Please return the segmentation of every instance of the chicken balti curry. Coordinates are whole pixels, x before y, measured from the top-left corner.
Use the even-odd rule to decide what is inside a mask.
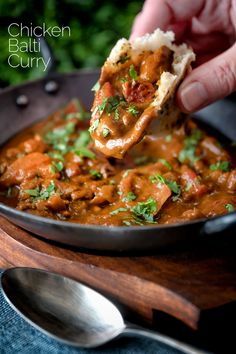
[[[122,160],[107,157],[95,149],[88,130],[90,114],[84,110],[78,100],[73,100],[64,108],[12,138],[0,151],[0,201],[20,210],[46,217],[85,224],[115,225],[121,226],[167,224],[224,214],[233,211],[236,205],[236,176],[235,161],[232,152],[221,145],[219,141],[202,130],[191,120],[187,121],[184,126],[162,137],[146,135],[141,142],[131,149]]]

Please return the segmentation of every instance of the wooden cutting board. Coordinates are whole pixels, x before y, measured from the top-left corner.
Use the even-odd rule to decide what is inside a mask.
[[[192,329],[197,331],[205,321],[209,324],[209,317],[214,321],[218,321],[223,327],[225,322],[225,316],[234,318],[236,313],[236,271],[235,248],[226,236],[217,239],[213,237],[209,240],[205,240],[193,245],[192,249],[178,249],[166,251],[155,255],[137,256],[109,256],[82,253],[78,250],[53,244],[36,237],[0,217],[0,266],[20,266],[35,267],[57,272],[81,281],[98,290],[138,314],[140,319],[147,321],[151,324],[156,315],[171,315]]]

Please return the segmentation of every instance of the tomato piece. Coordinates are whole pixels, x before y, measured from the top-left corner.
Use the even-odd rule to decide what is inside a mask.
[[[184,167],[183,170],[181,177],[181,178],[184,182],[185,188],[185,192],[190,195],[191,195],[194,197],[199,197],[205,194],[208,190],[206,185],[201,184],[201,182],[199,178],[195,172],[191,169],[187,167]]]
[[[70,101],[67,106],[66,106],[64,110],[64,114],[77,113],[78,111],[78,106],[76,98],[75,100]]]
[[[122,88],[123,94],[127,102],[132,103],[130,102],[139,103],[147,103],[151,101],[155,93],[155,89],[151,83],[147,81],[141,82],[135,81],[131,81],[133,82],[127,82],[123,83]]]
[[[95,96],[94,103],[93,102],[92,112],[99,104],[100,106],[105,98],[114,96],[114,90],[110,82],[105,82],[102,87],[98,90]]]

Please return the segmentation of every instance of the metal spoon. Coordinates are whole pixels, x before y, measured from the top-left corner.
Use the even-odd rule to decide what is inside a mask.
[[[13,268],[5,271],[2,275],[1,280],[2,290],[6,299],[13,309],[32,325],[46,334],[64,343],[75,346],[89,348],[100,346],[121,335],[141,335],[158,341],[180,350],[185,353],[198,354],[203,353],[202,351],[161,334],[139,327],[125,323],[119,310],[106,298],[90,288],[78,282],[63,276],[45,271],[29,268]]]

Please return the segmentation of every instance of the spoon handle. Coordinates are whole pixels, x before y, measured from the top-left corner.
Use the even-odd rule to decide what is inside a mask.
[[[192,347],[192,346],[175,339],[174,339],[162,334],[131,324],[126,324],[126,326],[123,332],[124,334],[132,336],[143,336],[160,342],[170,346],[171,347],[175,349],[177,349],[185,353],[190,354],[206,354],[210,352],[203,351],[200,349]]]

